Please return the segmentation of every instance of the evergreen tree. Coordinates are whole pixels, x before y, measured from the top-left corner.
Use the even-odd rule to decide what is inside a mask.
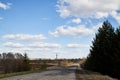
[[[116,45],[115,48],[115,53],[116,53],[114,57],[115,57],[114,63],[114,67],[112,68],[114,68],[114,72],[117,77],[118,75],[120,79],[120,68],[119,70],[120,66],[120,27],[116,29],[116,33],[115,42],[114,44]]]
[[[98,71],[102,73],[111,73],[111,69],[113,68],[113,64],[114,56],[113,57],[114,53],[114,45],[115,47],[114,42],[114,38],[115,36],[114,29],[111,24],[107,21],[105,21],[102,26],[102,28],[101,26],[98,30],[98,32],[95,37],[92,43],[93,45],[91,47],[89,56],[87,58],[86,62],[84,64],[84,68],[91,70]]]

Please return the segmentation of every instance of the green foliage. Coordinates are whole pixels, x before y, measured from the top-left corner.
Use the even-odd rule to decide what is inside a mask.
[[[112,75],[112,76],[120,74],[120,69],[119,71],[120,65],[120,28],[117,29],[115,33],[115,31],[111,24],[107,21],[105,21],[102,26],[102,27],[98,29],[98,32],[95,37],[92,43],[93,45],[91,47],[89,56],[87,58],[86,62],[84,64],[84,68],[87,69],[100,72],[106,74]]]

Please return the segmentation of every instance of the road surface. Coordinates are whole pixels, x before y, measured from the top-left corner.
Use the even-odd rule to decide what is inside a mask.
[[[52,70],[38,73],[34,73],[23,75],[17,76],[6,78],[0,79],[1,80],[76,80],[74,71],[72,70],[64,69],[60,69],[58,70]]]

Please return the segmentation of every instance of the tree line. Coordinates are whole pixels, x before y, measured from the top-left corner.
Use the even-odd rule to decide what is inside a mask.
[[[96,33],[95,37],[92,42],[92,47],[91,45],[90,53],[87,58],[84,64],[83,63],[83,68],[86,69],[99,72],[103,74],[106,74],[111,76],[114,77],[120,78],[120,68],[119,70],[120,66],[120,27],[119,27],[115,29],[108,20],[106,21],[104,21],[102,27],[99,28],[97,33]]]
[[[30,70],[29,60],[27,55],[26,52],[23,56],[21,53],[17,53],[13,54],[12,52],[7,52],[9,53],[4,53],[0,54],[0,73],[5,73],[3,74],[9,73],[18,72]]]

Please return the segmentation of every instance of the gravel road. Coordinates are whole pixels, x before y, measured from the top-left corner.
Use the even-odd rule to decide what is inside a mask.
[[[39,73],[34,73],[23,75],[17,76],[6,78],[0,79],[1,80],[76,80],[74,71],[65,69],[62,69],[58,70],[52,70]]]

